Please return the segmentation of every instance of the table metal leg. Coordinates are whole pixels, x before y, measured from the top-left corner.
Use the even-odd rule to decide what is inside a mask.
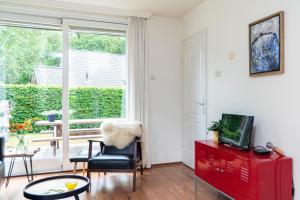
[[[56,157],[56,151],[57,147],[56,144],[57,146],[57,141],[53,141],[53,156]]]
[[[14,157],[12,158],[11,159],[11,160],[9,168],[8,175],[6,181],[6,188],[8,186],[11,176],[15,161],[15,157]]]
[[[24,167],[25,165],[26,174],[28,181],[29,183],[30,181],[28,170],[28,167],[26,157],[23,157]]]
[[[30,157],[30,161],[31,175],[31,181],[35,180],[33,178],[33,170],[32,157]]]
[[[73,196],[75,197],[75,200],[80,200],[78,195]]]

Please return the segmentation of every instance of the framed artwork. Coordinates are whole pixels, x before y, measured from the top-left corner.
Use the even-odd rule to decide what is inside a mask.
[[[279,12],[272,15],[262,19],[249,24],[249,51],[250,65],[249,70],[250,76],[255,76],[275,74],[280,74],[284,73],[284,12]]]

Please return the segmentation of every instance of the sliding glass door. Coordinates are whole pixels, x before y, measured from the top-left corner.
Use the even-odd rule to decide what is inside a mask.
[[[6,136],[6,153],[13,153],[17,151],[38,151],[33,159],[34,165],[40,167],[34,169],[35,173],[40,172],[62,170],[62,148],[53,140],[56,130],[54,126],[49,122],[48,117],[52,112],[56,112],[57,121],[62,118],[60,114],[62,107],[62,70],[61,66],[62,50],[62,31],[48,27],[28,26],[20,26],[0,26],[0,103],[6,112],[6,118],[10,118],[8,123],[9,130]],[[13,172],[15,174],[21,174],[25,173],[22,159],[17,159],[15,165]],[[7,166],[11,160],[7,160]],[[52,151],[56,147],[56,152]]]
[[[99,129],[102,122],[111,119],[123,119],[127,117],[127,79],[126,36],[124,31],[117,31],[107,30],[95,27],[86,27],[70,24],[68,28],[68,103],[69,107],[68,112],[68,131],[64,132],[67,136],[65,142],[68,144],[66,148],[68,151],[66,156],[70,157],[78,155],[87,155],[88,149],[88,139],[99,139],[101,134]],[[99,151],[99,145],[95,145],[94,149]],[[70,169],[66,163],[64,169]]]
[[[128,75],[126,49],[126,24],[115,24],[109,23],[67,19],[62,21],[62,25],[56,27],[34,24],[18,23],[18,25],[6,23],[0,27],[0,112],[5,109],[6,116],[0,116],[0,130],[8,129],[6,148],[6,152],[10,152],[23,150],[28,151],[38,150],[37,154],[33,157],[34,173],[67,170],[73,169],[69,161],[70,157],[81,154],[87,154],[88,148],[88,139],[99,139],[101,134],[99,130],[100,125],[103,121],[113,119],[127,119],[128,105]],[[16,161],[12,175],[25,174],[23,163]],[[5,125],[1,122],[9,118],[9,124]],[[9,165],[10,159],[5,163]]]

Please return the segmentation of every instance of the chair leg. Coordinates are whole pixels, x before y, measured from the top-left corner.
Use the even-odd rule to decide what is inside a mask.
[[[134,169],[133,174],[133,192],[137,191],[136,190],[136,169]]]
[[[140,168],[141,175],[143,175],[143,165],[141,165]]]
[[[105,177],[106,175],[106,170],[104,173]]]
[[[77,169],[77,162],[75,162],[74,165],[73,174],[75,174]]]
[[[87,163],[83,162],[83,171],[82,172],[83,176],[84,176],[86,168],[85,164],[86,166],[86,164]]]

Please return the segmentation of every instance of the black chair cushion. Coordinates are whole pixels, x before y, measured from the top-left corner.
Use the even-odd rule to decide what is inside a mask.
[[[79,154],[70,158],[70,162],[88,162],[88,151],[80,151]],[[92,157],[100,154],[100,152],[95,150],[96,151],[92,151]]]
[[[88,161],[88,168],[91,169],[108,169],[106,170],[113,169],[133,169],[133,157],[128,155],[100,155],[94,157]]]

